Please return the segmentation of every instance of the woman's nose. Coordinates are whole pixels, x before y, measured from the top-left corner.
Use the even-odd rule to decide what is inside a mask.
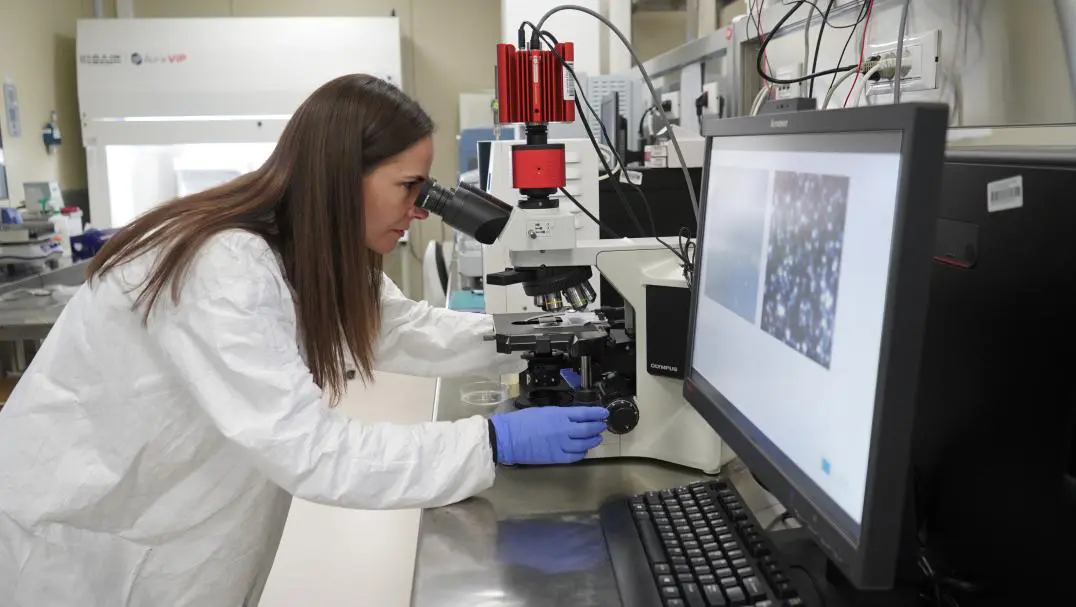
[[[411,208],[410,216],[412,219],[423,220],[429,217],[430,213],[426,210],[417,206]]]

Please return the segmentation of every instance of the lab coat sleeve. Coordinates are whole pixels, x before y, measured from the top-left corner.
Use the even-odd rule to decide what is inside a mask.
[[[314,502],[365,509],[441,506],[465,499],[493,485],[494,468],[486,421],[481,416],[454,422],[401,425],[361,423],[327,407],[299,351],[289,297],[278,273],[267,264],[252,263],[242,254],[215,254],[196,262],[185,283],[178,304],[162,305],[171,298],[164,295],[149,322],[150,335],[198,406],[205,411],[222,434],[236,444],[260,471],[291,494]]]
[[[506,355],[497,353],[495,342],[484,338],[494,334],[494,319],[490,315],[456,311],[431,306],[426,302],[417,302],[407,298],[388,277],[384,275],[382,291],[381,335],[376,353],[375,366],[378,370],[418,376],[439,377],[478,375],[488,376],[521,372],[526,366],[518,354]]]

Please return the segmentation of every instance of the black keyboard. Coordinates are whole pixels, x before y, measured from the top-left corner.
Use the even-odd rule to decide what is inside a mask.
[[[601,507],[601,521],[624,607],[739,607],[802,607],[806,605],[785,573],[768,538],[730,482],[718,479],[611,501]]]

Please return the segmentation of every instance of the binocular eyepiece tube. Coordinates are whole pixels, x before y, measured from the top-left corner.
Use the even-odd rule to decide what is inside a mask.
[[[514,208],[482,190],[461,181],[456,188],[447,188],[430,179],[423,184],[416,203],[418,207],[440,216],[445,223],[485,245],[492,245],[503,231]]]

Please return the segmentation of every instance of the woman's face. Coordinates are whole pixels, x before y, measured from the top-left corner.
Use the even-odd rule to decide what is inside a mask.
[[[367,248],[384,255],[393,251],[413,220],[427,218],[430,213],[414,206],[421,186],[429,177],[433,156],[433,137],[426,137],[399,154],[385,161],[367,175],[363,182],[363,194],[365,217],[365,235]]]

